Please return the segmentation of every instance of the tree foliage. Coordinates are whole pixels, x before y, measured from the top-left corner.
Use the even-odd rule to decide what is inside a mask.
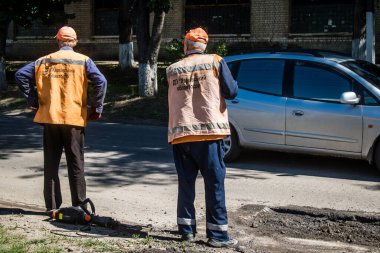
[[[63,11],[57,11],[64,6],[62,5],[81,0],[0,0],[0,90],[6,90],[5,72],[4,69],[5,57],[6,39],[8,31],[8,27],[11,21],[18,25],[26,27],[31,26],[33,21],[39,19],[45,24],[51,24],[74,17],[74,15],[65,13]]]
[[[40,19],[43,23],[48,24],[52,23],[56,20],[57,16],[56,10],[64,4],[68,4],[80,0],[2,0],[0,3],[0,23],[9,23],[12,19],[17,25],[27,26],[31,25],[33,20]],[[75,17],[73,14],[67,14],[63,13],[59,14],[59,18],[64,18],[66,19]]]
[[[81,0],[1,0],[0,3],[0,57],[5,57],[5,43],[9,24],[12,20],[15,24],[27,27],[31,25],[33,21],[39,19],[45,24],[50,24],[55,23],[59,20],[66,20],[74,17],[74,14],[68,14],[61,11],[57,11],[65,4]]]
[[[173,5],[172,0],[150,0],[149,2],[148,0],[147,6],[150,12],[159,13],[163,12],[168,13],[170,9],[171,9]]]

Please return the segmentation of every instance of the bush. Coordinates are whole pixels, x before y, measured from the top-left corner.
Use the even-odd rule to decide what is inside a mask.
[[[170,64],[175,62],[179,60],[184,57],[183,48],[183,44],[181,40],[177,39],[174,39],[165,45],[165,49],[167,53],[167,58],[165,62],[165,64]],[[206,49],[206,53],[219,54],[217,55],[223,56],[222,57],[227,55],[228,53],[228,44],[224,41],[218,41],[213,44],[208,45]]]
[[[169,64],[173,63],[184,57],[183,49],[183,45],[181,41],[177,39],[173,39],[172,41],[167,44],[166,44],[165,48],[167,52],[167,62],[165,63]]]
[[[228,46],[226,42],[224,41],[217,41],[217,42],[213,44],[209,50],[206,50],[210,53],[214,53],[219,55],[222,56],[222,57],[227,55],[228,53]]]

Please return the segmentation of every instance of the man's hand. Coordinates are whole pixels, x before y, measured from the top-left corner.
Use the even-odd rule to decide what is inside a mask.
[[[96,108],[95,107],[91,107],[88,111],[87,116],[88,114],[87,119],[89,121],[95,121],[100,119],[101,117],[101,113],[96,112]]]

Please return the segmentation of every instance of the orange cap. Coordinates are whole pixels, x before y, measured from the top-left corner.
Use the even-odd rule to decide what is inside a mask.
[[[65,42],[75,41],[77,40],[77,36],[75,30],[72,28],[67,26],[63,26],[63,27],[59,29],[55,37],[56,38],[61,41],[67,41]]]
[[[200,42],[204,44],[207,44],[208,40],[208,34],[201,28],[194,28],[196,29],[192,29],[186,34],[185,38],[195,42]]]

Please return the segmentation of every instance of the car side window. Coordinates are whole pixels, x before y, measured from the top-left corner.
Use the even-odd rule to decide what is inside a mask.
[[[244,88],[250,90],[265,93],[278,95],[282,95],[282,87],[284,71],[285,62],[284,60],[270,59],[254,59],[248,60],[241,61],[237,77],[237,80],[240,88]]]
[[[353,85],[351,81],[345,78],[334,71],[321,66],[317,64],[309,63],[299,61],[295,63],[294,69],[293,96],[298,98],[327,101],[332,102],[339,102],[341,96],[343,92],[353,91]]]

